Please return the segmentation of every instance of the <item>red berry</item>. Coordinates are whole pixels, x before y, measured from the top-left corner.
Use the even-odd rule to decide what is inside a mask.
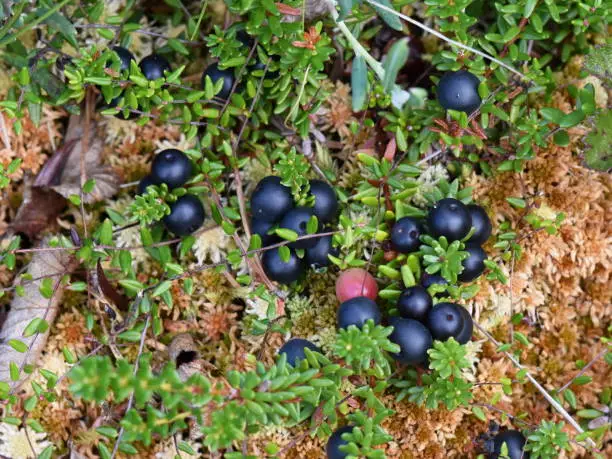
[[[341,303],[356,297],[363,296],[375,300],[378,292],[378,287],[373,276],[365,270],[360,268],[351,268],[341,273],[337,279],[336,284],[336,296]]]

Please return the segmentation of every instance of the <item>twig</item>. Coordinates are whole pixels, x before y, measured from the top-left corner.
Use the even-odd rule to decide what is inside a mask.
[[[606,347],[601,351],[586,365],[582,369],[579,373],[578,373],[557,391],[559,395],[569,387],[577,378],[581,376],[588,371],[591,366],[599,359],[608,352],[608,348]]]
[[[373,0],[366,0],[366,2],[379,9],[395,15],[400,18],[421,29],[453,45],[478,55],[493,62],[494,62],[519,76],[523,79],[528,81],[532,81],[531,79],[511,66],[496,58],[469,46],[456,41],[433,29],[387,6],[381,4]]]
[[[544,397],[559,414],[580,434],[585,433],[582,428],[574,419],[547,391],[527,370],[513,355],[506,351],[503,352],[518,369],[525,371],[525,376]],[[474,326],[490,341],[497,347],[499,347],[500,343],[478,323],[474,321]],[[590,438],[585,439],[591,447],[595,448],[597,444]]]
[[[173,39],[185,44],[193,46],[199,46],[205,43],[200,41],[195,41],[167,36],[159,33],[149,31],[142,29],[137,29],[130,32],[135,33],[161,38],[168,40]],[[74,27],[78,29],[107,29],[120,30],[122,26],[118,25],[96,24],[75,24]]]

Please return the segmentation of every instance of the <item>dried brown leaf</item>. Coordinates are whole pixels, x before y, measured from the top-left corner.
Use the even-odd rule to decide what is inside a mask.
[[[106,276],[99,259],[96,268],[96,274],[95,278],[101,294],[110,302],[116,306],[120,311],[127,311],[130,304],[130,300],[115,289]]]
[[[52,224],[66,206],[66,199],[54,191],[26,184],[24,188],[24,199],[13,221],[10,226],[11,230],[16,233],[22,233],[33,239]]]
[[[25,373],[21,372],[18,381],[12,381],[9,372],[9,366],[12,361],[20,368],[27,364],[35,364],[47,341],[49,330],[41,334],[35,334],[27,338],[23,337],[24,330],[33,319],[38,318],[46,320],[48,324],[52,323],[58,311],[58,305],[64,293],[64,286],[61,280],[62,276],[69,273],[78,265],[68,251],[35,251],[26,273],[34,280],[23,285],[24,296],[15,296],[11,303],[11,307],[0,332],[0,381],[6,382],[13,388],[19,387],[25,379]],[[54,292],[50,299],[45,298],[40,292],[40,288],[45,277],[51,278],[53,282]],[[22,341],[29,349],[23,353],[17,352],[8,343],[13,339]],[[43,249],[49,247],[46,239],[39,247]]]
[[[65,144],[73,146],[68,157],[65,162],[65,166],[62,171],[59,184],[51,187],[54,191],[67,198],[72,195],[79,195],[81,188],[81,176],[80,163],[83,144],[80,140],[84,134],[83,117],[75,115],[71,115],[65,139]],[[90,136],[89,146],[84,154],[85,171],[88,179],[94,179],[96,183],[92,192],[84,195],[84,202],[88,204],[112,197],[118,189],[119,180],[109,167],[102,164],[101,157],[103,146],[102,140],[97,136]],[[89,130],[95,133],[95,128]]]
[[[43,231],[60,215],[66,204],[65,199],[73,195],[79,195],[81,188],[80,166],[82,146],[81,138],[84,132],[82,117],[73,114],[70,119],[63,146],[47,161],[32,184],[25,187],[24,200],[10,228],[15,232],[23,233],[32,239]],[[84,156],[85,169],[87,178],[95,180],[95,185],[92,192],[84,195],[84,203],[92,203],[111,197],[118,189],[119,181],[116,175],[106,166],[101,163],[102,143],[100,137],[94,136]]]

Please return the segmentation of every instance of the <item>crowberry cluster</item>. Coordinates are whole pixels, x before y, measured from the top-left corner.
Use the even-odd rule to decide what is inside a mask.
[[[139,66],[144,76],[149,80],[154,80],[165,77],[164,72],[172,70],[169,62],[163,57],[157,54],[152,54],[141,59]],[[113,49],[120,59],[120,72],[126,72],[129,78],[130,62],[135,59],[132,53],[127,49],[116,45]],[[131,120],[139,117],[139,114],[132,112],[126,114],[122,111],[114,115],[118,118],[127,120]],[[114,108],[118,106],[119,102],[123,96],[121,95],[111,100],[107,108]]]
[[[263,254],[262,261],[265,272],[272,280],[285,284],[298,280],[304,273],[307,266],[318,268],[329,265],[328,254],[334,252],[331,235],[303,238],[309,235],[308,226],[311,221],[316,223],[317,230],[314,234],[324,229],[324,225],[331,222],[336,216],[338,209],[338,202],[333,188],[325,182],[318,180],[310,180],[310,193],[313,198],[313,206],[296,206],[290,188],[282,184],[280,177],[268,176],[259,182],[251,197],[251,211],[252,215],[251,226],[253,233],[259,235],[265,247],[280,242],[276,229],[286,229],[295,233],[299,239],[288,244],[290,255],[288,260],[283,260],[278,249],[270,249]]]
[[[142,179],[138,188],[139,195],[145,193],[148,186],[165,184],[170,189],[182,187],[192,176],[193,168],[191,161],[184,153],[176,149],[166,149],[155,156],[151,168],[151,173]],[[204,208],[199,198],[192,194],[186,194],[178,198],[170,206],[171,213],[164,217],[163,221],[168,231],[178,236],[184,236],[192,233],[202,226],[205,216]]]

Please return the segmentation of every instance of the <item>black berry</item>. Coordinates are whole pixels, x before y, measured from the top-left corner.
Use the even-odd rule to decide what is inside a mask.
[[[470,314],[465,307],[459,307],[462,316],[464,321],[464,324],[461,330],[455,339],[459,344],[465,344],[471,340],[473,332],[473,320]]]
[[[120,59],[121,63],[119,70],[122,72],[130,69],[130,62],[135,59],[133,55],[130,51],[125,48],[116,45],[113,49]]]
[[[443,108],[471,113],[479,107],[481,103],[481,99],[478,92],[478,88],[480,81],[476,76],[469,72],[464,70],[453,72],[447,72],[443,75],[438,84],[438,101]]]
[[[235,79],[233,70],[230,68],[223,70],[219,68],[218,63],[213,63],[206,68],[202,76],[202,87],[205,87],[206,76],[209,76],[213,84],[223,78],[223,85],[220,91],[216,96],[217,97],[225,100],[229,98]]]
[[[309,341],[305,339],[299,338],[292,338],[283,345],[278,351],[278,355],[286,354],[287,363],[292,366],[295,366],[301,360],[305,359],[306,355],[304,349],[308,348],[309,349],[316,352],[322,352],[316,345]]]
[[[344,433],[351,433],[354,427],[349,425],[338,429],[334,432],[333,432],[328,441],[326,447],[326,453],[328,459],[345,459],[349,454],[340,450],[340,447],[348,444],[349,443],[341,438]]]
[[[254,43],[254,41],[251,35],[243,29],[236,31],[235,37],[244,47],[249,49],[249,50],[253,47]]]
[[[458,276],[458,280],[465,282],[473,281],[481,275],[485,268],[484,262],[487,257],[486,252],[477,244],[467,243],[464,250],[470,255],[462,261],[463,271]]]
[[[202,226],[205,216],[204,208],[200,200],[195,196],[191,194],[187,194],[178,198],[175,202],[170,205],[171,213],[162,219],[168,231],[178,236],[184,236],[192,233]]]
[[[508,456],[502,456],[511,459],[529,459],[530,454],[524,450],[526,439],[522,433],[516,430],[507,430],[496,435],[493,440],[494,452],[488,456],[491,459],[496,459],[501,457],[502,445],[505,443],[507,447]]]
[[[427,221],[429,229],[433,236],[437,237],[444,236],[450,241],[459,240],[466,236],[471,227],[471,219],[468,211],[466,207],[461,201],[451,198],[446,198],[437,202],[434,207],[430,210]]]
[[[263,268],[268,277],[272,280],[284,284],[289,284],[300,279],[306,269],[303,262],[300,258],[298,258],[294,251],[290,252],[289,260],[285,262],[281,257],[278,249],[271,249],[264,252],[262,259]]]
[[[141,179],[141,180],[138,185],[138,194],[141,195],[145,193],[148,186],[156,184],[155,180],[150,176],[152,175],[148,175]]]
[[[125,48],[117,46],[113,47],[113,49],[118,56],[120,60],[120,65],[119,72],[129,71],[130,67],[130,61],[135,59],[131,52]],[[130,112],[125,116],[122,109],[120,112],[115,115],[115,117],[126,120],[134,119],[139,117],[139,114],[132,112]],[[103,107],[104,109],[117,107],[123,95],[119,95],[110,101],[107,105]]]
[[[188,181],[192,173],[192,164],[188,157],[182,151],[175,149],[166,149],[156,155],[152,163],[151,170],[151,177],[157,184],[165,183],[171,189],[180,187]]]
[[[427,324],[433,338],[437,340],[444,341],[451,337],[457,338],[462,330],[464,325],[464,319],[461,312],[461,306],[451,303],[437,303],[430,311],[428,315]]]
[[[293,208],[294,204],[290,188],[282,185],[280,177],[272,176],[268,176],[260,181],[253,192],[251,199],[251,211],[254,218],[265,221],[271,222],[275,222],[281,219],[283,215]]]
[[[306,250],[306,254],[305,259],[308,265],[318,268],[324,267],[329,265],[330,261],[328,257],[329,254],[333,255],[337,255],[338,251],[332,247],[332,235],[324,236],[316,238],[316,244],[312,247]]]
[[[474,242],[472,243],[482,244],[487,241],[491,234],[492,230],[491,222],[485,210],[480,206],[473,204],[466,206],[471,218],[471,225],[475,230],[471,237],[469,238],[468,242]]]
[[[427,350],[433,346],[433,340],[430,331],[421,322],[411,319],[392,317],[389,323],[395,328],[389,337],[390,341],[396,344],[400,347],[400,352],[396,354],[391,354],[394,359],[406,364],[415,365],[425,363],[428,357]]]
[[[165,77],[164,71],[171,71],[171,67],[167,60],[163,57],[157,54],[152,54],[142,59],[140,63],[140,68],[144,76],[149,80],[154,80]]]
[[[425,288],[421,286],[414,286],[406,289],[402,292],[397,302],[397,308],[400,315],[405,318],[417,320],[421,322],[426,322],[428,314],[433,305],[433,300]]]
[[[337,313],[338,325],[339,328],[346,328],[353,324],[359,328],[360,328],[365,324],[367,320],[372,319],[375,324],[379,324],[382,317],[379,307],[374,301],[366,297],[361,296],[353,298],[342,303],[339,308]]]
[[[403,217],[394,224],[391,230],[391,240],[394,250],[401,253],[408,253],[418,250],[420,243],[420,236],[422,233],[422,229],[420,224],[416,219],[409,217]]]
[[[306,207],[297,207],[287,212],[282,218],[279,227],[291,230],[297,233],[299,238],[308,235],[307,226],[310,219],[314,214],[312,208]],[[297,249],[306,249],[314,247],[317,243],[317,238],[309,238],[306,239],[295,241],[289,244],[289,247]]]
[[[278,242],[279,238],[274,234],[267,234],[275,225],[275,223],[255,218],[251,218],[251,230],[253,234],[258,234],[262,241],[262,246],[266,246],[271,245]]]
[[[321,180],[310,180],[310,194],[314,196],[314,203],[313,210],[320,223],[326,223],[332,221],[336,216],[338,209],[338,201],[333,187]]]

